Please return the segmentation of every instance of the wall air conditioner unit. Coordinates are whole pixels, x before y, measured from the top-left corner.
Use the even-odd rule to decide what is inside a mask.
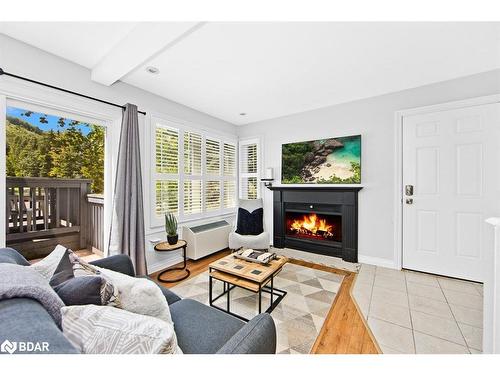
[[[206,224],[183,228],[183,237],[187,242],[187,257],[191,259],[196,260],[221,250],[228,248],[228,238],[229,234],[232,229],[232,225],[224,220],[222,220]]]

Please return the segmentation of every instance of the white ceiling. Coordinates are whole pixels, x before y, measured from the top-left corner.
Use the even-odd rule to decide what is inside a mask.
[[[92,68],[121,40],[135,27],[136,23],[131,23],[111,22],[107,23],[91,22],[82,23],[60,22],[0,22],[0,33],[7,35],[43,50],[44,50],[88,68]]]
[[[494,69],[500,68],[500,23],[217,23],[186,23],[0,23],[0,32],[84,66],[92,70],[92,80],[108,85],[120,80],[238,125],[278,117],[340,103],[397,91]],[[161,72],[153,76],[144,69],[148,66],[156,66]]]

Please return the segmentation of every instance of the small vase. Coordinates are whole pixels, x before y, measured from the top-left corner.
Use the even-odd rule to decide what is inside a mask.
[[[172,236],[171,235],[167,235],[167,240],[170,245],[175,245],[178,241],[178,234]]]

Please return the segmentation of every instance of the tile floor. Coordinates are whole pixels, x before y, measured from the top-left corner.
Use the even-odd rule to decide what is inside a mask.
[[[400,271],[363,264],[357,277],[352,293],[381,349],[384,353],[397,354],[415,353],[420,354],[471,354],[482,353],[482,321],[483,291],[482,284],[441,277],[410,271]]]

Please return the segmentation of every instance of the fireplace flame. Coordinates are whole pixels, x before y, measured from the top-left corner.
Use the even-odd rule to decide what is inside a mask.
[[[298,219],[294,219],[290,226],[294,230],[298,233],[317,235],[328,237],[333,235],[333,225],[328,225],[326,219],[319,219],[316,214],[303,215],[302,220]]]

